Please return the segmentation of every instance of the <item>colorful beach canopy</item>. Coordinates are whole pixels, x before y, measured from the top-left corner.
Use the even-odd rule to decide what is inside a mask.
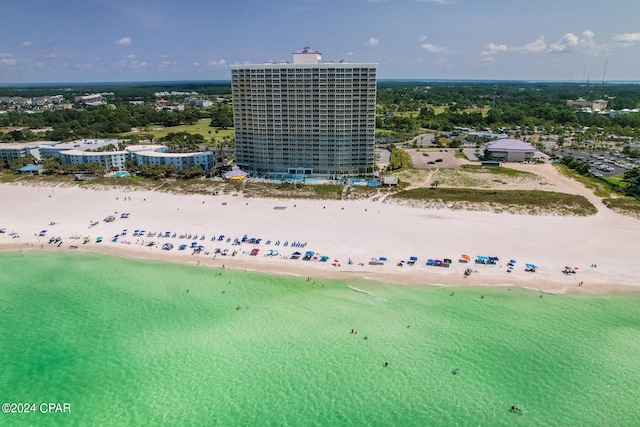
[[[242,180],[246,178],[247,174],[247,173],[243,171],[237,166],[233,166],[230,171],[226,172],[225,171],[224,177],[228,179],[237,180]]]

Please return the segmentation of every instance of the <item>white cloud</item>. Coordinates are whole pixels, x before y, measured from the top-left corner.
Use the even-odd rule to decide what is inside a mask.
[[[421,35],[423,36],[420,36],[418,40],[422,42],[426,41],[427,40],[427,36],[425,35]]]
[[[17,62],[15,58],[7,57],[5,57],[0,59],[0,66],[15,65]]]
[[[481,53],[481,55],[485,56],[489,56],[494,54],[499,53],[507,52],[509,49],[507,45],[506,44],[502,44],[498,45],[492,42],[488,45],[487,44],[486,50]]]
[[[640,32],[636,32],[638,33],[628,33],[615,35],[613,38],[616,42],[617,41],[624,43],[632,43],[640,41]]]
[[[167,54],[162,54],[161,57],[163,58],[167,58],[170,56]]]
[[[448,49],[445,47],[438,46],[430,43],[426,43],[421,46],[421,48],[429,53],[448,53]]]
[[[520,48],[515,48],[515,50],[520,52],[527,53],[538,53],[546,51],[547,47],[543,36],[541,36],[533,42],[527,44]]]
[[[193,65],[197,67],[201,66],[200,65],[200,63],[198,62],[194,62]]]
[[[368,41],[363,44],[371,46],[376,46],[379,44],[379,40],[377,38],[373,37],[371,37]]]
[[[28,47],[34,44],[33,43],[32,41],[31,41],[23,41],[22,45]]]
[[[57,58],[58,56],[58,54],[54,53],[47,53],[43,54],[43,57],[46,58]]]
[[[116,45],[117,44],[124,46],[130,46],[132,43],[132,39],[129,37],[124,37],[116,41]]]
[[[350,51],[346,53],[345,56],[353,56],[355,53],[351,51]]]
[[[225,59],[221,59],[219,60],[208,60],[207,63],[208,66],[216,68],[224,67],[226,65],[226,61]]]
[[[124,57],[127,59],[135,59],[136,57],[135,55],[131,54],[127,55]]]
[[[549,50],[550,52],[555,53],[571,52],[573,47],[577,46],[580,42],[579,37],[572,33],[566,33],[560,41],[551,44]]]
[[[570,53],[574,51],[581,50],[586,54],[591,55],[597,55],[611,50],[612,46],[601,43],[597,43],[594,39],[594,33],[590,30],[584,30],[580,36],[573,33],[567,33],[557,42],[551,44],[546,52],[555,53]]]

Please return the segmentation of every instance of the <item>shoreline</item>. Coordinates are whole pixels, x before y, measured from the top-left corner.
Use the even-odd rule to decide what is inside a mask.
[[[331,270],[317,269],[313,262],[286,260],[287,264],[282,263],[260,262],[244,257],[213,258],[205,256],[183,257],[166,253],[151,252],[145,253],[124,248],[91,245],[78,248],[77,253],[87,253],[119,258],[124,260],[149,261],[178,264],[215,270],[221,269],[240,270],[277,275],[309,278],[313,280],[332,280],[358,283],[370,281],[382,284],[401,286],[432,287],[519,288],[548,294],[603,295],[626,294],[637,294],[640,290],[640,286],[627,283],[612,283],[605,279],[593,280],[587,285],[578,286],[576,282],[569,277],[563,278],[568,280],[540,280],[521,278],[514,279],[497,274],[482,275],[482,270],[477,270],[469,276],[450,273],[435,274],[421,269],[409,270],[413,267],[406,267],[408,271],[389,270],[385,271],[367,269],[367,264],[361,269],[348,269],[338,268]],[[15,252],[41,252],[52,253],[71,252],[67,249],[45,246],[41,249],[29,244],[0,244],[0,253]]]
[[[640,292],[640,268],[634,261],[634,241],[640,241],[640,222],[599,207],[598,214],[588,217],[537,216],[486,212],[418,208],[371,200],[345,201],[258,199],[227,195],[217,196],[185,195],[116,189],[99,190],[70,187],[21,186],[17,184],[0,184],[0,191],[13,207],[2,215],[0,226],[7,231],[0,235],[0,251],[25,250],[70,251],[69,245],[78,245],[78,250],[121,257],[173,262],[217,268],[225,267],[269,273],[351,281],[370,280],[382,283],[413,286],[512,286],[554,293],[607,294]],[[475,258],[479,254],[501,258],[495,266],[457,262],[463,253]],[[303,254],[308,250],[328,257],[327,262],[286,259],[296,250]],[[449,268],[425,265],[428,258],[453,260]],[[180,244],[204,246],[200,254],[177,250]],[[246,235],[263,239],[260,244],[232,244]],[[236,256],[213,256],[215,248],[239,251]],[[386,265],[368,265],[370,258],[388,258]],[[535,273],[524,272],[525,262],[540,266]],[[62,247],[47,243],[51,237],[61,237]],[[518,260],[513,271],[507,274],[507,260]],[[165,243],[173,243],[174,249],[167,252],[159,248]],[[145,227],[144,236],[132,236],[133,231]],[[566,265],[577,272],[566,275],[561,272]],[[274,249],[280,251],[277,256],[269,257],[264,255]],[[419,259],[412,267],[407,262],[413,255]],[[467,278],[463,273],[468,267],[475,271]],[[111,222],[103,221],[109,214],[116,218]],[[249,255],[253,248],[259,249],[258,256]],[[188,234],[198,234],[198,239],[187,239]],[[115,242],[110,241],[116,233],[121,235]],[[103,238],[102,243],[95,243],[98,236]],[[224,232],[224,241],[216,239]],[[83,245],[84,236],[90,240]]]

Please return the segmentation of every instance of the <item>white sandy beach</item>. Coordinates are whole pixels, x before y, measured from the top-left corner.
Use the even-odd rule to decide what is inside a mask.
[[[408,285],[452,284],[520,286],[552,292],[610,293],[640,290],[640,267],[636,253],[640,239],[640,221],[617,214],[603,207],[601,202],[578,184],[558,176],[550,165],[535,170],[553,180],[556,190],[586,195],[599,208],[598,214],[587,217],[538,216],[454,210],[417,208],[377,201],[333,201],[257,199],[229,195],[217,196],[185,195],[112,189],[99,191],[73,186],[42,187],[0,184],[3,203],[0,225],[7,232],[0,235],[0,249],[71,251],[70,246],[77,245],[79,251],[88,250],[131,258],[160,259],[203,266],[237,268],[338,279],[361,278]],[[294,251],[310,251],[330,257],[327,262],[286,259]],[[501,260],[495,265],[473,264],[476,255],[497,256]],[[245,236],[263,239],[259,245],[233,245],[232,240]],[[450,268],[426,266],[428,258],[454,260]],[[191,245],[194,240],[205,249],[196,255],[191,249],[177,250],[181,244]],[[216,248],[239,251],[236,256],[213,256]],[[419,258],[414,266],[396,264],[413,256]],[[387,257],[385,265],[369,265],[369,259]],[[176,237],[147,237],[148,232],[176,234]],[[472,263],[466,264],[457,262],[463,253],[472,256]],[[525,262],[537,265],[536,273],[525,272]],[[511,259],[518,260],[512,272],[508,273],[506,264]],[[578,269],[574,275],[561,274],[565,266]],[[50,237],[60,237],[63,245],[48,244]],[[169,251],[160,250],[163,243],[172,243],[175,247]],[[125,229],[128,233],[112,243],[112,237]],[[146,230],[143,237],[132,237],[133,230]],[[278,249],[279,256],[265,256],[271,249]],[[468,278],[462,274],[467,267],[475,270]],[[255,247],[261,249],[257,257],[248,254]],[[199,236],[197,240],[178,237],[190,234]],[[221,234],[226,236],[224,241],[210,241]],[[306,243],[305,247],[291,247],[293,242]],[[108,223],[103,219],[114,214],[115,221]],[[72,237],[89,237],[88,244]],[[128,218],[120,218],[121,213],[129,213]],[[40,230],[48,230],[44,236],[39,236]],[[103,237],[102,243],[96,243],[96,237]]]

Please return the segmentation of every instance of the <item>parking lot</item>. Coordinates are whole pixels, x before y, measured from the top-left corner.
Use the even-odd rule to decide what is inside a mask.
[[[578,160],[586,162],[590,165],[590,172],[595,176],[609,177],[622,174],[626,171],[635,167],[638,167],[638,164],[631,160],[627,159],[622,156],[611,156],[609,152],[593,153],[577,150],[571,150],[562,154],[565,156],[569,155]]]
[[[455,157],[455,149],[439,149],[435,148],[431,149],[423,149],[405,149],[406,151],[411,157],[413,164],[416,169],[445,168],[453,168],[462,163]]]

